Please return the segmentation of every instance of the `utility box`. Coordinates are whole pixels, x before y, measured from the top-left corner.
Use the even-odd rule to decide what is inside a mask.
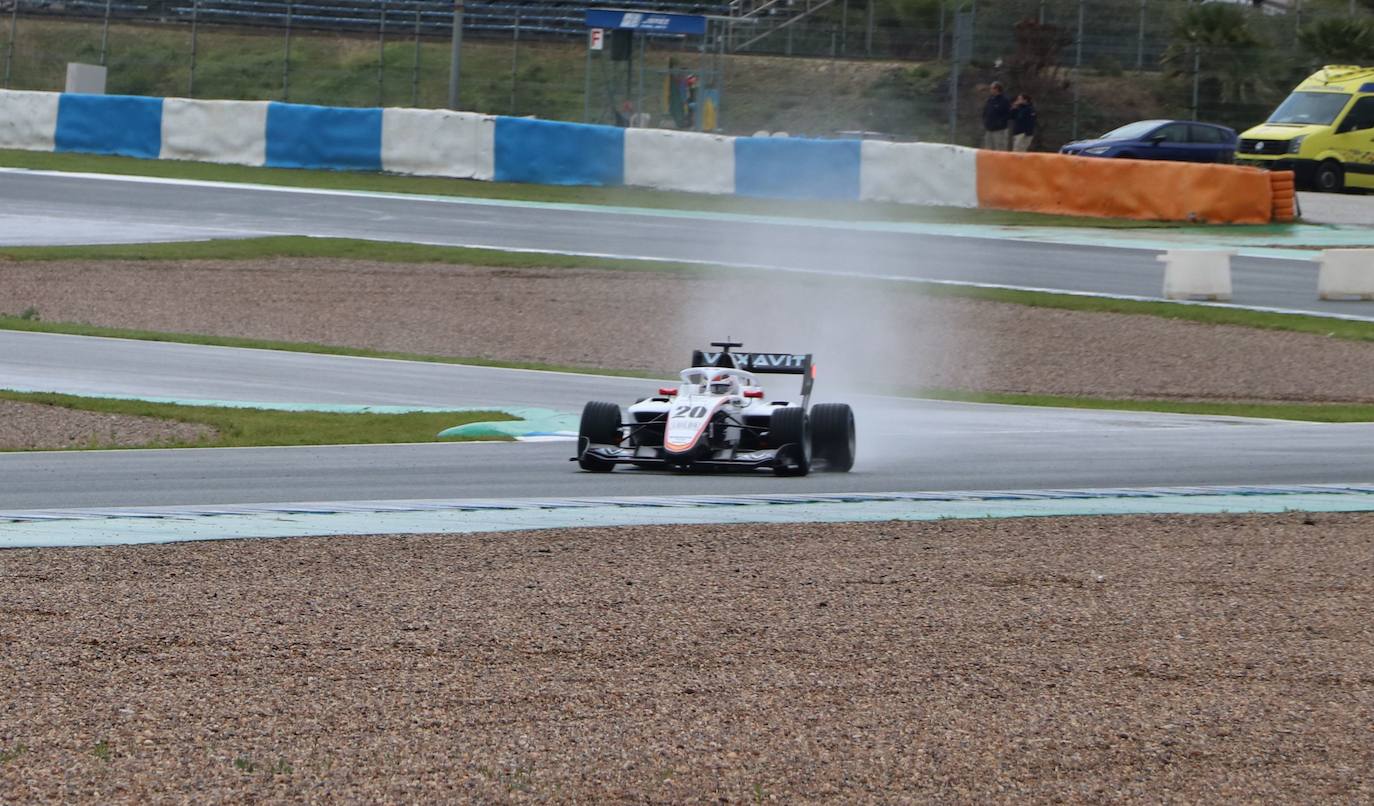
[[[70,93],[97,94],[105,94],[106,88],[107,68],[104,66],[79,63],[68,63],[67,70],[65,92]]]

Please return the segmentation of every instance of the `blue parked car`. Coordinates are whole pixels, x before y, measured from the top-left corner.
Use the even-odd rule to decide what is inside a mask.
[[[1095,139],[1075,141],[1062,146],[1060,153],[1073,155],[1217,163],[1233,163],[1238,141],[1237,133],[1228,127],[1191,121],[1167,120],[1146,120],[1125,125]]]

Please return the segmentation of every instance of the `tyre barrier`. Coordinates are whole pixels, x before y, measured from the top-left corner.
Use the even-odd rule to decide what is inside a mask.
[[[262,101],[222,101],[0,90],[0,148],[72,152],[276,167],[371,171],[496,181],[603,186],[628,185],[668,190],[770,198],[890,202],[920,205],[1002,209],[1077,216],[1251,224],[1295,219],[1292,174],[1234,166],[983,151],[945,144],[797,138],[782,136],[733,137],[682,131],[635,129],[428,109],[327,107]]]

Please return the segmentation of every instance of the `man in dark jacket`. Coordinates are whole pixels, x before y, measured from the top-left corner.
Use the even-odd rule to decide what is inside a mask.
[[[1003,91],[1001,82],[993,82],[990,87],[990,94],[983,111],[983,123],[985,131],[984,149],[1006,151],[1008,148],[1008,125],[1010,117],[1010,104]]]
[[[1013,151],[1020,152],[1028,151],[1034,137],[1037,121],[1037,114],[1031,98],[1028,94],[1022,94],[1017,96],[1011,107],[1011,127]]]

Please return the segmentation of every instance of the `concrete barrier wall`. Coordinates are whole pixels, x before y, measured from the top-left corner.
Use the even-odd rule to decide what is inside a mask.
[[[388,108],[383,110],[381,149],[382,169],[387,172],[491,181],[495,174],[495,137],[496,119],[491,116],[445,110],[429,110]]]
[[[54,139],[55,150],[61,152],[75,152],[157,159],[161,151],[161,136],[163,99],[133,96],[64,94],[59,95],[58,111]]]
[[[267,120],[269,103],[260,101],[204,101],[169,98],[162,105],[160,159],[166,159],[260,166],[266,164]]]
[[[624,180],[625,130],[621,128],[522,118],[497,117],[495,133],[495,181],[563,185],[621,185]]]
[[[976,175],[976,149],[943,144],[866,141],[862,145],[860,196],[862,200],[970,208],[978,206]]]
[[[382,124],[383,110],[379,108],[338,108],[270,102],[266,121],[266,164],[270,167],[376,171],[382,170]]]
[[[1238,166],[1124,159],[1109,159],[1050,154],[979,151],[977,155],[977,188],[980,207],[1064,215],[1150,220],[1257,224],[1272,221],[1273,212],[1271,181],[1267,171]]]
[[[0,148],[40,151],[54,151],[60,95],[55,93],[18,91],[0,92]]]
[[[940,144],[762,137],[730,137],[678,131],[634,129],[434,110],[323,107],[272,102],[241,102],[0,91],[0,147],[316,169],[379,171],[472,179],[562,185],[630,185],[671,190],[785,199],[862,200],[959,207],[979,207],[1080,216],[1243,223],[1291,220],[1294,208],[1291,176],[1232,166],[991,152]]]
[[[856,140],[822,140],[776,137],[741,137],[735,139],[735,193],[739,195],[772,198],[854,200],[859,199],[860,181],[861,143]]]
[[[734,138],[717,135],[667,130],[634,128],[625,130],[624,184],[650,188],[713,194],[733,194],[735,190],[735,157]]]

